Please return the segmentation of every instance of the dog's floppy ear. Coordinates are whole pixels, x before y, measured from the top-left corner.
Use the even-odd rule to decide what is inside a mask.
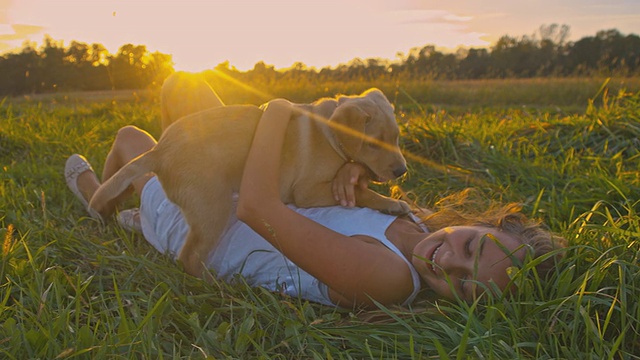
[[[362,93],[360,96],[363,97],[367,97],[380,104],[387,104],[392,108],[390,109],[395,109],[395,108],[394,104],[390,103],[389,101],[382,91],[376,88],[370,88]]]
[[[348,158],[353,158],[354,155],[359,152],[362,146],[365,134],[365,126],[370,117],[356,102],[346,102],[337,107],[330,120],[330,125],[339,146]]]

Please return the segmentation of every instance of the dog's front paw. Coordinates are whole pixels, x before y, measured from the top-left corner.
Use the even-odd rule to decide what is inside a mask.
[[[394,200],[390,205],[390,206],[383,210],[381,211],[390,215],[405,215],[411,212],[411,209],[409,205],[405,201],[399,200]]]

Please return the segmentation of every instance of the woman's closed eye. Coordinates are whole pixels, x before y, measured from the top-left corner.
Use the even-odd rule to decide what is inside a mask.
[[[472,256],[471,248],[471,244],[474,238],[475,237],[471,237],[465,241],[464,248],[465,255],[469,257]]]
[[[460,281],[461,294],[464,299],[469,299],[473,291],[473,281],[474,277],[477,272],[478,260],[478,255],[480,254],[475,254],[473,270],[473,273],[469,273],[462,277]],[[474,257],[474,251],[472,251],[472,246],[473,240],[477,238],[475,236],[471,236],[465,241],[464,248],[465,255],[468,259]]]

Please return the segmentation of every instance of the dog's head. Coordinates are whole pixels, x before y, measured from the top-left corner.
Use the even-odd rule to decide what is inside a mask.
[[[338,99],[338,105],[329,121],[338,147],[345,157],[353,161],[363,164],[369,168],[372,180],[381,182],[391,180],[401,176],[406,173],[406,162],[398,146],[399,132],[392,105],[381,91],[375,88],[368,90],[357,96],[343,96]]]

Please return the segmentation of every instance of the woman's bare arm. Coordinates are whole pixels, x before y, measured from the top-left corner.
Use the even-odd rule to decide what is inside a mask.
[[[239,219],[246,223],[300,267],[324,283],[343,300],[341,306],[373,305],[371,298],[384,304],[398,303],[404,300],[411,292],[413,286],[408,267],[398,256],[384,247],[347,237],[310,220],[287,207],[280,199],[279,188],[279,175],[282,147],[288,122],[295,107],[285,100],[275,100],[269,103],[259,123],[247,161],[240,189],[240,195],[237,212]]]

